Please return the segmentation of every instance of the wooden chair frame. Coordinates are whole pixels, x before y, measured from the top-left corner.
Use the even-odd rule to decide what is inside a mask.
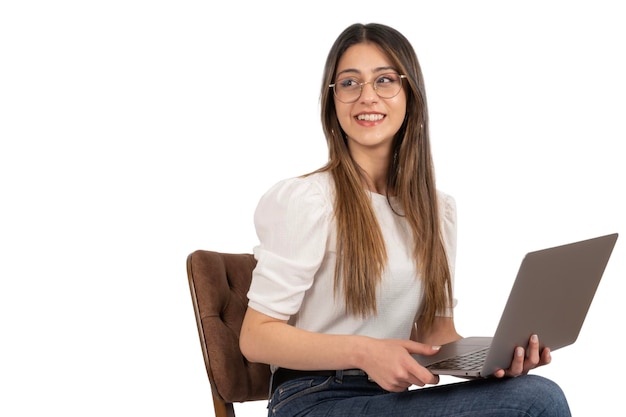
[[[241,353],[238,343],[241,326],[247,305],[247,293],[256,261],[252,254],[232,254],[201,250],[197,250],[187,256],[187,273],[199,337],[212,395],[212,399],[216,417],[235,417],[234,403],[267,399],[269,394],[270,369],[268,365],[248,362]]]

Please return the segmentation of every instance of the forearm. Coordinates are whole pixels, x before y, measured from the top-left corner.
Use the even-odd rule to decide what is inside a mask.
[[[434,345],[441,345],[460,339],[461,337],[456,330],[453,318],[449,317],[436,317],[434,322],[428,331],[424,331],[424,327],[422,324],[422,318],[420,317],[411,335],[411,339],[423,343]]]
[[[271,364],[287,368],[303,370],[342,369],[358,368],[362,365],[367,342],[365,337],[349,335],[330,335],[311,332],[296,328],[283,321],[273,319],[249,308],[244,320],[240,337],[240,347],[245,357],[252,362],[258,362]]]

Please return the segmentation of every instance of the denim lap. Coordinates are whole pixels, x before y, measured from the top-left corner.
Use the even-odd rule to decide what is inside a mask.
[[[348,416],[363,417],[372,416],[414,417],[471,416],[492,417],[498,416],[509,417],[567,417],[571,416],[567,402],[561,389],[551,381],[540,376],[529,375],[506,379],[483,379],[392,393],[383,390],[376,384],[362,377],[346,377],[341,381],[334,377],[319,377],[303,378],[282,384],[276,391],[269,404],[268,417],[286,417],[302,416],[313,417]]]

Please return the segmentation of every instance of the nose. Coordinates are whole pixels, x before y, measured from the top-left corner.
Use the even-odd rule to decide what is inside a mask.
[[[374,84],[371,82],[366,82],[362,84],[361,89],[361,101],[366,102],[372,102],[377,100],[378,96],[374,88]]]

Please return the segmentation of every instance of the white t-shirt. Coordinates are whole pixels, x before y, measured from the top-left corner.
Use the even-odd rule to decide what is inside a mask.
[[[412,234],[405,218],[393,212],[385,195],[370,193],[372,204],[384,237],[388,262],[377,290],[377,314],[363,317],[346,314],[343,292],[339,289],[334,292],[334,273],[336,257],[336,233],[333,215],[334,185],[331,175],[325,171],[302,178],[291,178],[274,185],[261,199],[256,210],[254,220],[260,244],[253,249],[257,263],[248,295],[250,307],[269,316],[282,320],[287,320],[296,327],[311,331],[332,334],[355,334],[381,338],[408,338],[421,303],[423,287],[412,256]],[[456,250],[456,206],[452,197],[438,192],[444,242],[453,278]],[[451,316],[453,311],[446,311],[444,315]]]

